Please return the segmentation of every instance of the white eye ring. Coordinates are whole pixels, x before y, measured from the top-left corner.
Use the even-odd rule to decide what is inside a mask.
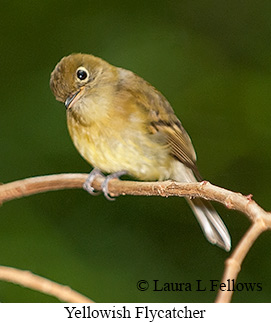
[[[85,82],[88,81],[89,77],[89,73],[87,69],[84,67],[83,66],[79,67],[76,71],[76,75],[77,79],[81,82]]]

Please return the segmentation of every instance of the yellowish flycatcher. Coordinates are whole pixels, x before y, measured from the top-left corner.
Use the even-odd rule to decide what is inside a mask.
[[[189,136],[176,116],[171,106],[164,96],[146,81],[130,71],[116,67],[97,57],[85,54],[73,54],[60,60],[51,75],[50,86],[57,100],[64,102],[67,110],[67,121],[70,134],[75,146],[79,152],[94,168],[84,186],[91,194],[93,190],[91,184],[94,176],[100,171],[110,174],[103,186],[104,193],[108,197],[107,187],[108,179],[116,176],[120,176],[126,173],[140,180],[165,180],[170,179],[180,182],[195,182],[201,179],[196,164],[196,155]],[[199,198],[187,199],[206,237],[212,244],[216,244],[229,252],[231,246],[231,241],[228,231],[220,217],[209,202]]]

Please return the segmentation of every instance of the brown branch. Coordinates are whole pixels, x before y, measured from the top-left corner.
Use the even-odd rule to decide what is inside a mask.
[[[14,283],[30,289],[38,291],[45,294],[53,296],[64,302],[77,303],[92,303],[93,301],[79,293],[71,289],[70,287],[62,285],[47,279],[34,274],[28,271],[18,269],[4,266],[0,266],[0,280]]]
[[[252,200],[251,196],[247,196],[218,187],[206,181],[198,183],[180,183],[171,181],[155,182],[144,182],[124,181],[116,179],[112,179],[109,183],[108,187],[110,195],[114,197],[122,195],[160,196],[166,197],[173,196],[199,197],[210,200],[216,201],[224,205],[228,208],[237,210],[247,215],[253,221],[259,218],[262,218],[271,225],[271,220],[270,215],[259,206],[256,202]],[[88,175],[86,174],[69,174],[48,175],[30,178],[16,181],[6,184],[0,185],[0,203],[27,196],[50,191],[81,188]],[[97,190],[101,190],[101,185],[104,179],[102,176],[97,176],[92,185]]]
[[[225,270],[222,281],[225,282],[229,279],[236,279],[241,268],[242,262],[253,244],[259,235],[266,230],[271,230],[271,213],[265,211],[253,200],[251,195],[247,196],[215,186],[206,181],[199,183],[179,183],[170,181],[158,182],[145,182],[123,181],[117,179],[113,179],[109,182],[108,189],[111,196],[128,195],[161,196],[165,197],[172,196],[200,197],[206,199],[216,201],[224,205],[228,208],[237,210],[245,214],[251,220],[253,224],[233,252],[231,257],[227,259],[225,266]],[[34,177],[13,182],[6,184],[0,185],[0,204],[7,201],[22,197],[44,192],[64,189],[81,188],[87,177],[87,174],[61,174],[57,175],[53,175]],[[216,302],[229,302],[232,296],[232,292],[219,291]],[[102,176],[97,176],[92,185],[97,190],[101,190],[101,185],[104,180]]]
[[[241,266],[244,259],[249,251],[251,247],[259,236],[262,233],[268,229],[264,221],[260,220],[256,220],[250,227],[237,246],[230,257],[225,261],[225,268],[223,276],[221,283],[227,284],[227,280],[234,281],[235,284],[238,275],[241,270]],[[233,294],[233,289],[225,290],[220,289],[217,295],[216,302],[219,303],[226,303],[230,302]]]

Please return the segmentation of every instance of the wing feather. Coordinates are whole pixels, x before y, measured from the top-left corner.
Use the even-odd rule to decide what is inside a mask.
[[[202,180],[196,165],[196,154],[190,138],[175,114],[170,104],[165,97],[150,84],[135,74],[129,71],[122,69],[118,69],[121,76],[120,81],[118,85],[118,89],[130,93],[127,95],[137,108],[140,108],[145,117],[147,129],[149,133],[153,134],[158,132],[164,136],[170,148],[172,156],[173,156],[193,171],[198,180]],[[131,87],[127,86],[131,82],[133,83],[132,92]]]

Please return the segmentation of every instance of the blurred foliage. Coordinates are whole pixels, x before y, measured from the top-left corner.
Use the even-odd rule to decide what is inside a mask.
[[[197,151],[199,167],[204,178],[218,185],[247,194],[252,193],[256,201],[266,209],[270,209],[271,119],[270,113],[271,95],[271,1],[187,1],[139,1],[11,0],[1,0],[0,28],[1,32],[0,89],[1,93],[0,120],[1,183],[36,175],[69,172],[90,172],[90,167],[75,150],[67,132],[64,106],[54,100],[48,85],[51,71],[60,58],[73,52],[91,53],[107,60],[111,63],[134,71],[158,88],[169,100],[192,138]],[[139,292],[136,288],[137,281],[158,279],[163,282],[194,282],[198,279],[205,281],[221,278],[224,262],[228,254],[206,241],[188,206],[183,199],[171,198],[121,197],[111,204],[103,196],[92,197],[82,190],[69,190],[38,195],[7,203],[1,207],[0,244],[1,264],[29,270],[61,283],[66,284],[99,302],[213,302],[216,292]],[[270,302],[271,296],[270,233],[265,233],[255,244],[246,259],[239,277],[238,282],[261,282],[264,289],[260,292],[235,292],[233,302]],[[0,281],[0,302],[55,302],[56,299]],[[237,244],[250,223],[243,215],[216,205],[232,235],[233,247]]]

